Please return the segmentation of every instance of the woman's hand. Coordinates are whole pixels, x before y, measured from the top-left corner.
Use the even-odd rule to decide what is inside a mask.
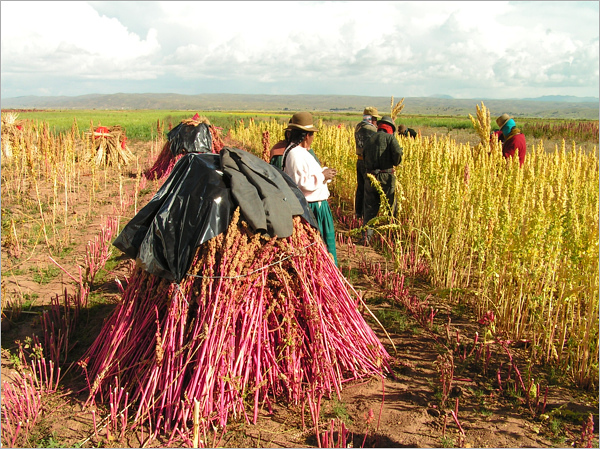
[[[325,178],[324,182],[327,182],[331,180],[337,175],[337,171],[334,169],[330,168],[326,168],[323,170],[323,174]]]

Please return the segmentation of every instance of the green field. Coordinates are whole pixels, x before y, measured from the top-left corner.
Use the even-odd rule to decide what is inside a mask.
[[[178,124],[183,119],[192,117],[195,112],[179,110],[160,110],[43,110],[18,112],[18,119],[36,122],[46,122],[56,134],[70,130],[75,123],[81,132],[100,125],[107,126],[122,125],[128,138],[135,140],[149,140],[156,136],[159,122],[167,131]],[[548,135],[552,130],[553,138],[575,139],[580,142],[598,142],[598,120],[518,118],[517,124],[527,136],[540,137],[545,131]],[[201,115],[206,117],[216,126],[223,128],[223,136],[240,120],[268,120],[275,119],[284,123],[289,119],[291,113],[255,111],[229,111],[225,112],[205,111],[196,111]],[[473,126],[468,116],[412,115],[401,114],[396,123],[403,123],[412,128],[438,128],[445,132],[457,129],[473,130]],[[341,124],[353,127],[361,118],[360,114],[344,112],[337,113],[325,112],[315,112],[314,116],[328,124]],[[551,130],[539,131],[543,127]],[[492,118],[492,129],[495,124]]]

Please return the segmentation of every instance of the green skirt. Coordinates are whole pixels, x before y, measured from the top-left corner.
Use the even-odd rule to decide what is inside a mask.
[[[308,204],[313,213],[317,223],[319,230],[328,250],[332,255],[336,266],[338,266],[335,241],[335,232],[332,213],[327,200],[323,200],[325,201],[310,202]]]

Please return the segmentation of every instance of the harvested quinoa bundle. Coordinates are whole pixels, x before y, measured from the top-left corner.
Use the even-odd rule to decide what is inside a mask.
[[[309,405],[313,420],[317,420],[321,397],[339,396],[345,382],[371,376],[383,377],[389,370],[389,356],[378,338],[358,310],[359,296],[337,268],[317,231],[298,216],[294,218],[294,232],[289,238],[274,238],[252,233],[237,209],[226,232],[199,246],[187,276],[178,285],[136,268],[124,292],[122,300],[106,323],[84,359],[90,384],[90,398],[105,397],[115,376],[129,394],[130,402],[136,404],[135,422],[148,419],[168,432],[188,433],[196,399],[205,426],[225,426],[231,417],[256,423],[260,409],[280,400],[293,404]]]

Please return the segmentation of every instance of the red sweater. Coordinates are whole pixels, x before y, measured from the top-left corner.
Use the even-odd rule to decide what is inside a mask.
[[[516,151],[518,150],[518,154],[520,166],[523,166],[525,160],[526,148],[526,142],[524,134],[518,133],[513,136],[508,138],[503,144],[502,151],[504,157],[506,158],[514,156]]]

